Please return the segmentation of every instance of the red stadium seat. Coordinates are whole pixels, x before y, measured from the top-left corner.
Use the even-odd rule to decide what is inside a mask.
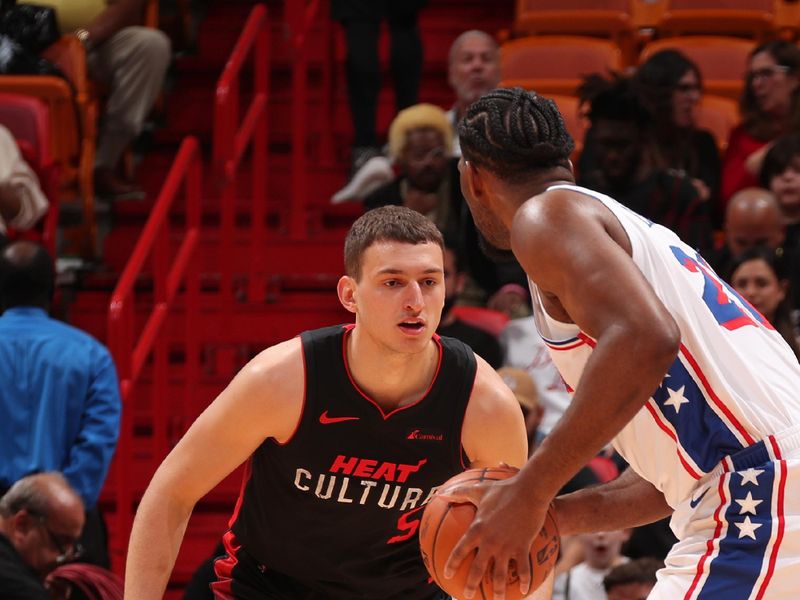
[[[52,157],[51,127],[49,109],[39,98],[17,94],[0,93],[0,123],[6,127],[16,139],[23,156],[39,178],[41,186],[50,204],[49,211],[32,237],[42,243],[54,257],[59,207],[59,170]],[[11,237],[30,237],[22,232],[10,232]]]
[[[762,39],[771,34],[775,27],[775,16],[780,4],[780,0],[668,0],[664,11],[655,26],[660,35],[676,35],[689,33],[724,34],[740,34],[757,39]]]
[[[645,46],[640,55],[640,64],[659,51],[666,49],[678,50],[697,65],[702,75],[704,91],[710,94],[738,99],[742,92],[749,54],[755,47],[755,41],[740,38],[721,36],[687,36],[665,38],[654,41]]]
[[[596,38],[577,36],[539,36],[514,39],[502,45],[500,51],[501,63],[502,87],[522,87],[544,95],[556,94],[567,95],[574,95],[584,76],[593,73],[607,74],[611,71],[619,71],[623,68],[621,51],[613,42]]]

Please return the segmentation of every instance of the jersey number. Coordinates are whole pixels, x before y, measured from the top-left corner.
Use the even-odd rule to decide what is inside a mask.
[[[717,276],[703,258],[698,255],[690,256],[682,249],[671,245],[671,250],[680,263],[691,272],[703,274],[704,280],[704,285],[702,297],[719,325],[729,330],[735,330],[745,326],[763,326],[769,329],[774,329],[766,319],[734,290]]]

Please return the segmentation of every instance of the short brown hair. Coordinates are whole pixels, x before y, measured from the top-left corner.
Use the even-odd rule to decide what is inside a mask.
[[[434,223],[420,213],[405,207],[391,205],[382,207],[369,211],[354,222],[347,235],[344,248],[345,273],[356,280],[360,280],[363,255],[366,250],[376,242],[387,241],[413,244],[434,243],[445,249],[442,235]]]

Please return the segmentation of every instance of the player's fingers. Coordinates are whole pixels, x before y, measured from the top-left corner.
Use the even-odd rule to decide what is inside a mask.
[[[464,597],[470,599],[475,595],[489,565],[490,554],[486,552],[482,552],[479,546],[473,560],[464,585]]]
[[[456,573],[465,559],[472,553],[476,545],[472,542],[472,538],[469,534],[471,530],[467,530],[465,534],[454,547],[449,556],[445,564],[444,571],[444,577],[449,579]]]
[[[519,585],[521,593],[525,596],[529,591],[530,586],[532,579],[532,559],[529,551],[518,556],[516,562],[517,575],[519,579]]]
[[[505,595],[507,579],[507,573],[509,565],[508,560],[504,560],[496,557],[494,562],[492,576],[493,591],[492,600],[505,600]]]

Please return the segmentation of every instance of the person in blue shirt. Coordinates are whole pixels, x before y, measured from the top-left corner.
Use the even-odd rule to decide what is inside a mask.
[[[86,333],[50,317],[48,313],[54,288],[53,261],[42,247],[28,240],[9,243],[0,253],[0,419],[0,493],[28,474],[46,471],[60,471],[79,494],[88,510],[84,545],[92,555],[92,561],[107,567],[108,558],[103,525],[96,506],[119,436],[121,405],[117,375],[110,353],[103,345]]]

